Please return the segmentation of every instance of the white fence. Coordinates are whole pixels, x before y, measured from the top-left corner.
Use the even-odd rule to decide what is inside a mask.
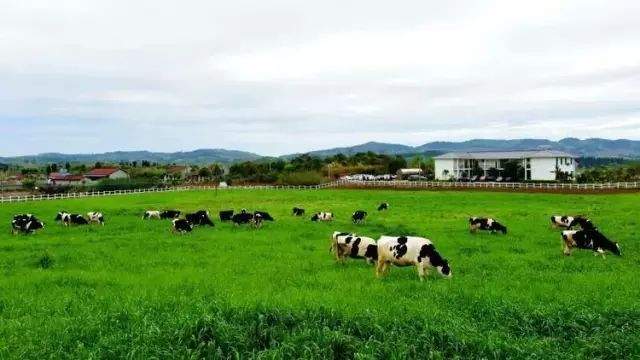
[[[249,189],[272,190],[292,190],[313,189],[315,190],[332,186],[331,182],[325,184],[306,186],[278,185],[266,185],[222,187],[203,185],[169,187],[165,188],[157,188],[122,190],[101,191],[79,192],[75,192],[55,194],[24,195],[0,197],[0,203],[11,202],[18,202],[44,200],[79,198],[106,196],[147,193],[184,191],[193,190],[217,190]]]
[[[221,187],[211,186],[183,186],[163,188],[136,189],[130,190],[94,191],[89,192],[12,196],[0,197],[0,203],[4,203],[32,201],[109,196],[146,193],[169,192],[195,190],[240,190],[247,189],[270,190],[316,190],[326,188],[357,187],[384,188],[411,189],[448,189],[465,188],[488,189],[526,189],[585,191],[614,190],[640,190],[640,182],[595,183],[591,184],[563,183],[514,183],[492,182],[449,182],[427,181],[373,181],[339,180],[333,182],[310,186],[274,185],[238,186]]]
[[[455,182],[433,181],[367,181],[345,180],[340,180],[330,184],[333,187],[361,187],[384,188],[413,188],[422,189],[435,188],[448,189],[463,188],[486,189],[513,189],[566,190],[587,191],[610,190],[640,189],[640,182],[591,183],[587,184],[571,183],[515,183],[511,182],[507,183],[503,182]]]

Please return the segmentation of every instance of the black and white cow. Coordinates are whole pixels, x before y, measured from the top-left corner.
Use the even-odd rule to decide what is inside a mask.
[[[376,274],[379,278],[386,273],[390,264],[401,266],[416,266],[420,280],[422,281],[430,268],[435,268],[443,276],[447,278],[451,278],[452,274],[448,261],[441,256],[436,250],[432,242],[428,239],[420,237],[406,236],[381,236],[377,243],[378,249],[378,260],[376,270]]]
[[[154,218],[157,219],[161,219],[161,215],[160,211],[154,210],[146,210],[142,218],[143,220],[146,219],[150,219]]]
[[[292,214],[295,216],[303,216],[305,213],[305,209],[303,208],[294,207],[292,211]]]
[[[260,215],[261,219],[265,221],[274,221],[274,219],[268,212],[260,211],[256,211],[255,210],[254,215]]]
[[[388,210],[389,208],[389,204],[386,202],[384,202],[380,204],[377,209],[379,211]]]
[[[332,236],[332,245],[331,250],[335,252],[337,261],[344,262],[346,256],[353,258],[362,258],[366,259],[367,263],[373,264],[378,258],[378,252],[376,243],[374,239],[367,237],[357,236],[356,234],[336,231]]]
[[[253,214],[253,217],[251,221],[252,225],[256,228],[260,228],[261,227],[264,220],[266,220],[263,216],[261,212],[257,212]],[[274,219],[270,220],[273,221],[273,220]]]
[[[601,233],[597,230],[568,230],[562,231],[563,247],[563,253],[570,256],[573,248],[586,249],[594,251],[594,255],[600,254],[604,257],[605,252],[609,251],[616,255],[620,256],[621,254],[620,248],[617,242],[614,242],[608,239]]]
[[[490,218],[471,217],[469,220],[470,231],[475,232],[478,230],[485,230],[493,232],[491,233],[501,232],[506,235],[507,231],[507,228],[494,219]]]
[[[181,211],[175,210],[162,210],[159,215],[160,219],[175,219],[180,217]]]
[[[204,225],[214,226],[214,224],[211,220],[209,216],[209,212],[205,210],[199,210],[197,212],[185,215],[185,219],[187,220],[195,226]]]
[[[38,220],[34,215],[30,214],[18,214],[20,215],[15,215],[11,223],[12,227],[12,232],[14,235],[19,232],[22,232],[27,234],[36,232],[34,231],[44,228],[44,223]]]
[[[87,215],[89,223],[98,223],[102,225],[104,225],[104,217],[102,213],[100,212],[88,212]]]
[[[327,212],[320,212],[315,214],[311,217],[311,221],[331,221],[335,218],[334,217],[333,213]]]
[[[576,216],[571,223],[570,226],[571,227],[578,225],[580,226],[582,230],[597,230],[596,226],[595,226],[591,220],[582,216]]]
[[[222,210],[224,211],[220,211],[219,214],[220,221],[231,221],[234,214],[234,210]]]
[[[175,232],[182,233],[191,232],[193,229],[194,224],[189,221],[190,220],[182,219],[175,219],[173,220],[172,221],[173,231]]]
[[[239,225],[246,224],[250,223],[253,219],[253,214],[245,212],[244,213],[240,212],[242,213],[234,214],[231,219],[234,224],[235,225]]]
[[[571,228],[574,218],[573,216],[559,215],[553,215],[555,216],[551,216],[551,223],[553,227],[567,228],[567,229]]]
[[[54,220],[57,221],[61,221],[62,225],[68,226],[72,224],[75,225],[88,225],[89,223],[82,215],[78,214],[73,214],[62,211],[63,212],[59,212]]]
[[[356,210],[352,215],[352,222],[355,224],[360,224],[365,222],[367,216],[367,212],[363,210]]]

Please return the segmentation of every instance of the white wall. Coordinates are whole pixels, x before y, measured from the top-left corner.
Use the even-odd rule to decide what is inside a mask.
[[[453,173],[454,159],[434,159],[435,164],[434,166],[435,178],[438,180],[449,180],[453,175],[454,171]],[[444,176],[443,171],[448,169],[448,174]]]
[[[117,170],[117,171],[113,173],[108,177],[111,179],[122,179],[129,178],[129,175],[125,172],[121,170]]]
[[[556,180],[556,158],[531,158],[531,180]],[[575,160],[569,158],[558,158],[558,162],[557,164],[560,171],[572,173],[575,175]]]

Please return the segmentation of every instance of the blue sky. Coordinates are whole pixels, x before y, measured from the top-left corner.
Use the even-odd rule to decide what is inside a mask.
[[[273,155],[377,141],[417,145],[436,140],[463,140],[473,138],[534,138],[591,137],[640,139],[640,2],[636,1],[393,1],[169,1],[26,1],[0,0],[0,132],[4,135],[0,147],[0,156],[52,152],[78,153],[129,150],[175,151],[202,148],[229,148]]]

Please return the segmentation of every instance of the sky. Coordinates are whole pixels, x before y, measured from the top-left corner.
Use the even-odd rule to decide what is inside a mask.
[[[278,155],[375,141],[419,145],[432,141],[454,141],[474,139],[593,137],[640,139],[640,1],[464,1],[286,0],[182,1],[0,0],[0,157],[48,152],[87,153],[121,150],[184,151],[202,148],[238,149],[266,155]]]

